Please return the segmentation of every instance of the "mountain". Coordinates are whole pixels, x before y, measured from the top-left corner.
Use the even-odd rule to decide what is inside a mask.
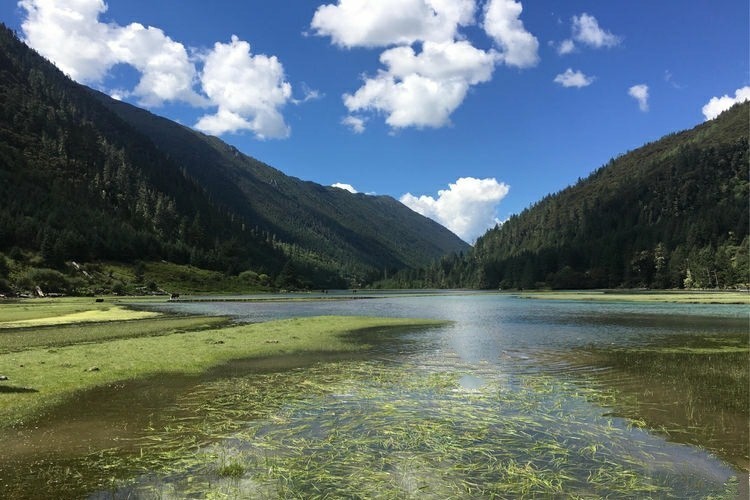
[[[750,255],[748,221],[750,213],[748,140],[750,124],[750,102],[735,106],[715,119],[683,132],[672,134],[614,159],[574,185],[546,197],[481,237],[466,258],[446,257],[420,272],[406,270],[392,286],[415,284],[422,286],[470,286],[486,288],[604,288],[627,287],[676,288],[722,288],[749,285],[748,262]]]
[[[165,260],[235,274],[247,270],[282,278],[281,286],[341,286],[358,283],[392,270],[424,264],[448,252],[465,250],[469,246],[437,223],[414,212],[390,197],[361,195],[296,179],[245,155],[215,137],[209,137],[75,83],[23,43],[4,25],[0,30],[0,252],[29,261],[30,265],[63,268],[63,262],[107,260],[125,262]]]
[[[145,133],[162,152],[179,164],[184,174],[202,185],[211,196],[221,195],[222,203],[245,219],[256,229],[274,234],[282,241],[292,242],[338,265],[354,259],[375,269],[412,267],[422,265],[447,253],[467,250],[470,246],[435,222],[412,211],[391,197],[356,194],[291,177],[243,153],[215,137],[206,135],[100,93],[91,91],[103,104],[136,129]]]

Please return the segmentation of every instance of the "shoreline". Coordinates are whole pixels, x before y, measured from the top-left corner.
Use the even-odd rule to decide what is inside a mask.
[[[702,291],[668,290],[595,290],[590,291],[575,290],[571,291],[538,291],[504,292],[517,297],[527,299],[562,300],[585,301],[665,303],[688,304],[713,304],[736,305],[750,305],[750,292],[726,291]]]

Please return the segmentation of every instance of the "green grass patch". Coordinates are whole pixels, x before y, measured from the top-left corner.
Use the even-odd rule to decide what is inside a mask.
[[[45,347],[0,354],[0,366],[12,385],[4,382],[0,410],[0,428],[22,424],[36,418],[54,406],[74,396],[77,392],[120,381],[144,378],[165,373],[194,375],[233,359],[274,356],[310,352],[349,352],[363,349],[368,346],[353,341],[343,334],[348,332],[390,327],[423,326],[441,324],[437,321],[360,317],[319,317],[313,318],[284,320],[265,323],[147,337],[110,340],[105,342],[77,344],[51,349]],[[111,323],[112,328],[117,328],[118,323]]]
[[[75,298],[67,297],[65,298],[43,299],[34,299],[0,302],[0,323],[5,323],[41,319],[49,319],[72,314],[95,311],[107,311],[113,307],[113,300],[97,303],[93,298],[87,297]]]
[[[144,264],[143,283],[155,283],[159,288],[168,292],[187,293],[222,293],[226,294],[263,292],[269,290],[270,279],[266,276],[253,273],[242,273],[237,276],[228,276],[220,272],[202,269],[187,265],[181,265],[165,262],[150,262]]]
[[[84,323],[121,321],[151,318],[161,315],[157,312],[147,311],[140,311],[129,309],[119,306],[112,305],[105,308],[75,312],[65,314],[41,317],[12,321],[0,322],[0,329],[25,328],[39,326],[44,326],[74,324]]]
[[[728,291],[660,291],[656,292],[640,291],[540,291],[536,292],[524,292],[517,295],[523,298],[554,300],[608,301],[625,302],[647,302],[705,304],[750,304],[750,293],[746,292]]]
[[[82,343],[93,343],[107,340],[164,335],[219,327],[229,322],[226,318],[218,317],[193,316],[187,317],[160,316],[153,318],[118,322],[114,324],[108,322],[100,323],[49,326],[29,328],[0,329],[0,353],[5,353],[30,349],[36,347],[56,347]]]
[[[231,458],[226,461],[218,466],[216,472],[219,477],[239,479],[244,475],[247,469],[245,465],[237,458]]]

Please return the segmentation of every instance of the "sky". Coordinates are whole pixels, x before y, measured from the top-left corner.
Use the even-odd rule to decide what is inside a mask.
[[[737,101],[750,99],[749,10],[747,0],[650,0],[608,1],[586,0],[244,0],[3,0],[0,4],[0,20],[18,33],[19,37],[77,81],[228,142],[244,152],[292,176],[363,193],[393,196],[414,210],[440,222],[470,243],[491,227],[594,171],[611,159],[670,133],[710,120]]]

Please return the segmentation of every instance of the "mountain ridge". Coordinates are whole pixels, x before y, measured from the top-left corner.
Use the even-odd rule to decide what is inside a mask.
[[[64,262],[107,260],[127,262],[162,260],[217,270],[233,275],[246,270],[286,279],[276,284],[283,287],[326,287],[359,285],[385,272],[420,265],[446,252],[466,250],[469,246],[448,230],[390,198],[358,195],[294,178],[243,154],[228,144],[75,83],[22,42],[5,26],[0,33],[0,252],[22,258],[24,266],[62,268]]]
[[[310,236],[310,228],[323,221],[323,228],[338,225],[338,230],[331,234],[335,243],[363,247],[355,251],[364,262],[385,249],[377,228],[383,228],[399,212],[419,221],[423,226],[420,230],[433,229],[439,237],[430,243],[425,237],[421,241],[391,225],[398,234],[391,243],[396,242],[401,248],[402,261],[394,260],[385,265],[398,267],[424,264],[426,260],[454,251],[465,251],[470,247],[437,223],[412,211],[390,196],[376,196],[353,193],[286,175],[281,171],[243,153],[233,146],[216,137],[207,135],[126,103],[113,100],[101,93],[92,91],[100,101],[125,121],[148,135],[157,147],[174,159],[204,186],[220,183],[222,187],[208,187],[209,192],[218,191],[232,194],[225,202],[266,230],[288,239],[300,239],[315,248],[315,238]],[[357,221],[352,218],[343,218],[353,199],[366,210],[368,227],[353,227]],[[264,188],[275,195],[269,199],[257,199],[252,194]],[[185,146],[189,141],[180,138],[181,136],[198,138],[189,150]],[[352,232],[365,236],[366,244],[361,241],[352,241]],[[408,239],[412,249],[399,244]],[[208,162],[213,168],[207,171],[201,167]],[[303,227],[298,224],[300,220],[306,221]]]

